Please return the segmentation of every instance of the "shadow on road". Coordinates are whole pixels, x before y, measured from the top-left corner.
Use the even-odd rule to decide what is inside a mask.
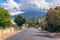
[[[55,39],[59,39],[60,37],[60,32],[58,35],[58,33],[55,35],[48,34],[48,32],[44,31],[46,32],[42,31],[38,31],[40,32],[35,32],[37,33],[33,36],[45,37]]]
[[[33,35],[36,36],[43,37],[52,38],[52,39],[56,37],[50,35],[46,32],[41,32],[43,31],[39,32],[35,32],[37,33]]]
[[[41,31],[39,32],[35,32],[38,33],[42,33],[49,34],[46,32]]]

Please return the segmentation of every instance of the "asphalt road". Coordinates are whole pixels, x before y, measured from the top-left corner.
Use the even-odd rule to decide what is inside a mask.
[[[4,40],[58,40],[54,38],[55,37],[49,36],[46,32],[38,31],[37,29],[33,28],[28,28],[23,31],[18,33],[17,34],[10,37]]]

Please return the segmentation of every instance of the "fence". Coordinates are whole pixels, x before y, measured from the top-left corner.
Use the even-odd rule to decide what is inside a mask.
[[[20,28],[18,27],[14,27],[12,28],[4,29],[0,29],[0,35],[13,32],[16,31],[23,29],[25,29],[25,27]]]
[[[0,35],[12,32],[16,31],[15,30],[14,28],[10,28],[8,29],[0,29]]]

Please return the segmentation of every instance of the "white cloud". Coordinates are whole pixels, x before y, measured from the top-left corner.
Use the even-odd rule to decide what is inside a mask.
[[[7,2],[5,3],[3,3],[3,5],[8,7],[8,9],[12,8],[10,9],[17,8],[19,9],[19,5],[15,2],[13,1],[15,0],[7,0]]]
[[[47,3],[45,0],[21,0],[21,9],[24,10],[37,10],[44,9],[48,9],[49,7],[48,1]]]
[[[23,13],[24,12],[20,12],[23,10],[26,11],[34,11],[32,10],[36,11],[40,11],[42,9],[49,9],[50,7],[54,7],[60,5],[60,0],[53,0],[53,2],[49,2],[49,3],[45,1],[47,0],[20,0],[21,2],[19,4],[17,3],[13,0],[7,0],[7,2],[3,3],[2,4],[3,7],[4,5],[5,9],[8,9],[10,13],[10,15],[15,15]]]
[[[3,7],[4,5],[5,9],[8,9],[10,14],[10,15],[14,15],[22,13],[20,10],[18,3],[17,3],[13,0],[7,0],[7,2],[3,3],[2,4]]]
[[[16,14],[25,13],[23,12],[17,11],[15,12],[11,12],[11,15],[18,15]]]
[[[50,7],[55,8],[53,7],[60,6],[60,0],[52,0],[54,1],[49,3]]]
[[[55,6],[60,6],[60,0],[55,0],[54,2]]]

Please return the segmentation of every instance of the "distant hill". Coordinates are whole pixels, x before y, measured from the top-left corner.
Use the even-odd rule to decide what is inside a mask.
[[[30,11],[31,12],[26,12],[21,14],[17,14],[23,16],[25,18],[30,18],[35,17],[35,18],[45,15],[44,12],[42,12]],[[13,16],[10,17],[13,18],[17,16],[18,15],[15,15]]]

